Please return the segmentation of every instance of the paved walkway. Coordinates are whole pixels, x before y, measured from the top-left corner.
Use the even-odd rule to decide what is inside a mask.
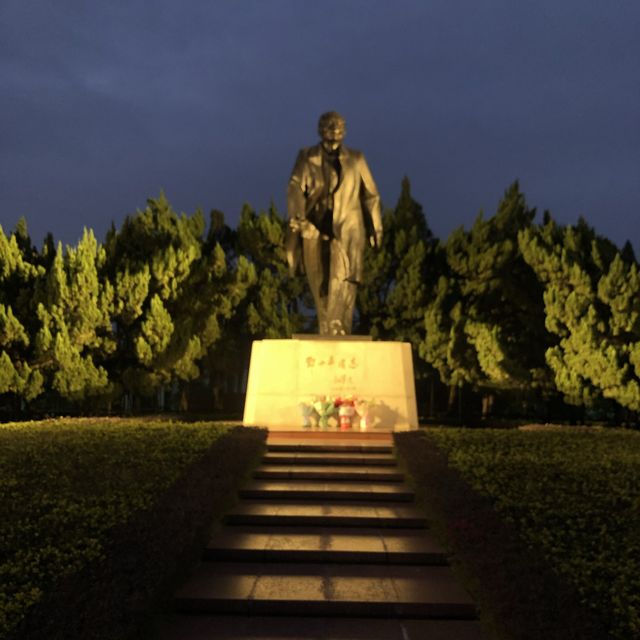
[[[241,491],[239,504],[226,516],[224,527],[213,537],[204,552],[203,562],[175,595],[175,614],[159,620],[159,640],[260,640],[301,639],[477,640],[481,638],[474,604],[452,575],[444,551],[430,534],[423,514],[413,506],[414,496],[397,467],[390,434],[270,432],[268,450],[250,485]]]

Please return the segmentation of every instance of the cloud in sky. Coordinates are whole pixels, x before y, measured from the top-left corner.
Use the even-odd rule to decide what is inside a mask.
[[[162,189],[177,210],[221,208],[233,225],[244,201],[265,209],[272,198],[283,213],[286,184],[298,147],[315,143],[317,116],[334,108],[347,116],[347,144],[365,151],[386,206],[393,206],[406,173],[435,233],[444,238],[456,225],[470,225],[480,209],[492,215],[504,189],[517,177],[530,204],[550,211],[561,222],[574,223],[579,215],[620,244],[629,237],[638,248],[640,232],[640,83],[636,80],[640,61],[640,6],[635,0],[516,3],[504,1],[334,1],[311,3],[283,0],[258,1],[124,2],[94,3],[5,0],[0,10],[0,190],[4,196],[0,223],[8,230],[24,214],[36,242],[49,230],[65,242],[75,242],[86,224],[102,236],[112,221],[118,224]]]

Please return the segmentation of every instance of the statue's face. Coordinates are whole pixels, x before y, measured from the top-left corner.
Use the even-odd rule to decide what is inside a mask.
[[[320,130],[322,140],[322,144],[326,151],[331,152],[335,151],[340,147],[345,135],[345,128],[342,122],[336,121],[328,121]]]

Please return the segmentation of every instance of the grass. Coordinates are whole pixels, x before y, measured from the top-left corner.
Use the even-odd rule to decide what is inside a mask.
[[[640,433],[620,430],[584,429],[511,430],[433,429],[420,433],[402,434],[396,439],[400,453],[437,528],[449,544],[470,587],[481,604],[484,624],[497,638],[625,639],[640,638]]]
[[[99,419],[60,420],[0,425],[0,638],[125,637],[137,624],[135,619],[157,599],[181,564],[203,541],[210,524],[232,500],[237,486],[256,462],[264,444],[265,432],[212,423],[187,423],[147,420]]]

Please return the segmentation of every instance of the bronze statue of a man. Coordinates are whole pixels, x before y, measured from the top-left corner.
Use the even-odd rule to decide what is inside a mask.
[[[291,274],[306,272],[317,311],[320,335],[343,335],[351,333],[357,286],[362,278],[364,248],[367,238],[373,247],[379,247],[382,239],[382,228],[380,198],[375,183],[362,153],[341,145],[346,132],[344,118],[334,111],[321,114],[318,125],[321,143],[299,151],[288,186],[287,203],[289,222],[287,241],[287,257]]]

